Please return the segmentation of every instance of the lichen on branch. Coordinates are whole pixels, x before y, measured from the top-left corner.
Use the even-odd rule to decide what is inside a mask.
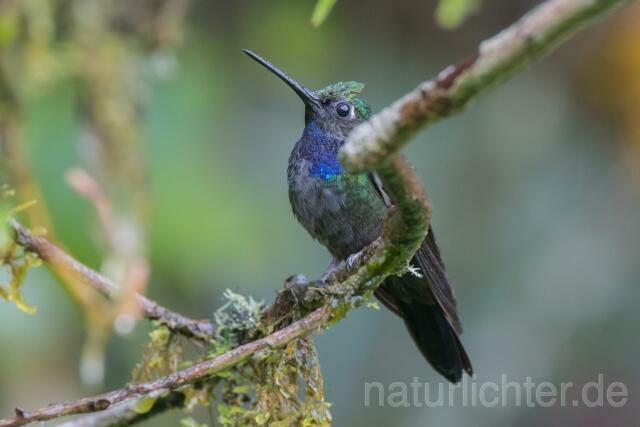
[[[549,0],[539,5],[514,24],[479,45],[478,51],[462,64],[446,68],[434,79],[425,81],[358,127],[352,132],[341,152],[341,160],[348,171],[361,172],[375,168],[385,159],[408,143],[417,131],[460,111],[481,93],[506,80],[521,69],[550,52],[573,34],[617,7],[629,3],[633,0]]]

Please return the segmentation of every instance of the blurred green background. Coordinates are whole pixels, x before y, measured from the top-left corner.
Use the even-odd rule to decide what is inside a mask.
[[[523,407],[364,408],[364,382],[441,381],[416,350],[401,322],[386,310],[359,309],[316,339],[335,426],[498,425],[631,425],[637,422],[640,369],[638,365],[640,250],[640,131],[640,83],[639,34],[625,30],[625,21],[640,20],[640,8],[633,7],[619,17],[575,38],[551,56],[474,103],[468,111],[420,134],[406,150],[435,205],[433,221],[450,277],[455,284],[465,331],[463,338],[477,373],[477,381],[499,381],[502,373],[512,381],[588,382],[604,374],[605,384],[621,380],[629,388],[629,400],[623,408]],[[211,316],[225,288],[271,301],[285,278],[294,272],[319,277],[330,256],[294,220],[288,203],[285,172],[289,153],[303,127],[303,108],[291,91],[243,55],[240,48],[251,48],[314,89],[342,79],[366,82],[365,96],[376,111],[447,65],[465,60],[481,40],[508,26],[538,1],[488,0],[480,11],[457,31],[444,31],[433,21],[435,2],[422,0],[339,2],[326,23],[316,30],[309,25],[313,1],[196,1],[187,16],[186,36],[170,76],[161,79],[147,75],[144,148],[152,206],[149,226],[151,277],[148,294],[159,302],[193,317]],[[149,327],[142,323],[131,336],[112,338],[108,349],[105,384],[99,388],[83,386],[77,373],[83,338],[81,314],[44,267],[30,272],[24,295],[39,311],[28,317],[9,304],[0,303],[0,415],[10,415],[16,405],[27,408],[122,386],[139,358]],[[64,181],[65,170],[79,165],[76,84],[70,78],[29,100],[27,112],[26,150],[51,212],[59,239],[82,261],[99,268],[101,256],[93,210]],[[146,425],[176,425],[179,414],[167,414]],[[615,44],[629,49],[612,54],[609,47]]]

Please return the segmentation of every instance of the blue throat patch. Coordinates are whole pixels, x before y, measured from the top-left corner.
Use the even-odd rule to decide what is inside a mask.
[[[306,125],[303,139],[306,139],[307,143],[304,149],[305,158],[311,162],[310,174],[314,177],[327,181],[333,180],[344,172],[338,158],[338,151],[341,145],[341,141],[322,132],[314,121],[310,121]]]
[[[337,164],[323,163],[314,163],[310,171],[312,176],[320,178],[326,181],[330,181],[343,173],[343,170],[338,161]]]

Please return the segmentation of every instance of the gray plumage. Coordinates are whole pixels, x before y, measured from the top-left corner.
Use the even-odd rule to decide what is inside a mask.
[[[295,217],[312,236],[326,247],[336,260],[343,260],[360,251],[380,236],[384,220],[392,202],[374,174],[349,174],[344,171],[338,159],[338,151],[353,128],[370,117],[369,106],[358,96],[364,86],[356,82],[340,82],[316,91],[311,91],[265,60],[252,52],[244,51],[279,77],[296,92],[305,103],[305,127],[301,137],[295,145],[290,156],[287,174],[290,201]],[[458,335],[461,331],[456,302],[433,232],[432,228],[412,260],[412,264],[418,268],[422,278],[411,273],[388,278],[375,291],[376,297],[389,309],[403,319],[411,336],[423,355],[436,370],[452,382],[459,382],[464,370],[472,376],[472,366]]]

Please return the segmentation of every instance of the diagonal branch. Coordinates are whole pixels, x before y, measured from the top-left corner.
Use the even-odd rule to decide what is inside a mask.
[[[45,262],[54,268],[57,273],[93,288],[108,299],[116,299],[120,290],[119,286],[101,274],[81,263],[45,238],[33,235],[30,231],[22,227],[17,221],[12,220],[10,225],[14,231],[16,242],[27,250],[35,253]],[[145,317],[150,320],[156,320],[165,325],[170,329],[182,335],[204,342],[209,342],[214,329],[212,323],[206,320],[193,320],[166,308],[140,294],[136,294],[136,299],[142,310]]]
[[[541,4],[511,26],[481,43],[476,54],[461,65],[446,68],[433,80],[425,81],[353,131],[341,153],[341,159],[348,171],[359,172],[375,168],[381,161],[407,144],[417,131],[460,111],[476,96],[503,82],[520,70],[551,51],[578,31],[617,7],[630,3],[633,0],[550,0]]]
[[[132,400],[113,407],[107,410],[99,412],[62,423],[57,427],[121,427],[134,425],[145,421],[166,411],[178,408],[183,408],[185,403],[186,397],[182,392],[176,391],[156,399],[149,411],[141,413],[138,409],[136,400]]]
[[[330,311],[328,307],[322,307],[309,315],[285,328],[266,337],[241,346],[213,358],[204,360],[185,369],[165,377],[144,383],[129,385],[121,389],[100,395],[57,404],[52,404],[37,410],[28,412],[20,409],[16,409],[16,417],[0,420],[0,427],[9,427],[25,425],[34,422],[45,421],[65,416],[101,411],[111,408],[121,403],[140,397],[158,397],[172,390],[212,377],[218,372],[241,362],[256,352],[280,347],[292,340],[319,328],[328,321]]]

